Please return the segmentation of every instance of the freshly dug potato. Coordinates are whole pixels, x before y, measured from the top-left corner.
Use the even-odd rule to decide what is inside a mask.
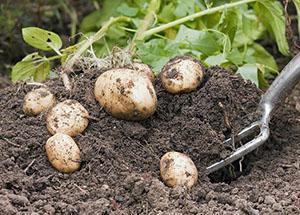
[[[162,178],[166,185],[173,187],[184,186],[189,188],[193,186],[197,181],[198,176],[198,172],[196,167],[192,160],[187,156],[185,154],[173,151],[174,152],[169,152],[167,153],[161,158],[160,163],[160,173]]]
[[[50,110],[47,116],[46,123],[47,121],[47,127],[50,133],[52,134],[59,133],[63,133],[72,136],[72,137],[78,135],[78,134],[83,132],[88,125],[88,120],[89,114],[88,112],[78,101],[74,100],[66,100],[64,101],[59,103]]]
[[[157,99],[155,91],[153,86],[150,80],[145,76],[134,70],[122,68],[120,69],[113,69],[105,72],[99,76],[95,84],[94,92],[96,99],[104,109],[108,112],[113,116],[117,118],[129,120],[141,120],[146,118],[152,115],[156,109],[157,103]]]
[[[299,113],[300,111],[300,101],[298,102],[296,102],[295,108]]]
[[[77,145],[73,139],[68,135],[62,133],[58,133],[48,139],[45,145],[46,152],[49,160],[53,167],[55,168],[59,171],[65,173],[70,173],[75,171],[79,169],[80,165],[80,151]]]
[[[31,116],[35,116],[45,111],[46,111],[54,105],[56,101],[55,96],[46,88],[39,88],[31,91],[25,95],[23,103],[23,112],[27,115]]]
[[[155,79],[155,76],[150,66],[146,64],[135,62],[132,65],[134,70],[135,70],[141,73],[142,74],[146,75],[150,80],[153,83]]]
[[[164,66],[160,74],[160,77],[164,88],[169,92],[173,94],[188,92],[195,90],[201,83],[203,79],[204,74],[203,73],[203,68],[199,62],[195,59],[191,57],[187,56],[181,56],[172,59]]]

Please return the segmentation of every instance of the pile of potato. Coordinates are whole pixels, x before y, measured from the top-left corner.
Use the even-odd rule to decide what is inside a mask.
[[[54,168],[61,172],[68,173],[72,173],[80,168],[80,149],[72,138],[83,132],[87,127],[89,123],[89,113],[78,101],[70,99],[58,102],[54,95],[46,88],[42,87],[31,91],[25,96],[23,104],[23,110],[26,115],[31,116],[36,116],[42,113],[46,113],[46,121],[47,129],[53,136],[48,139],[45,145],[45,149],[49,160]],[[125,68],[116,68],[106,71],[99,76],[96,81],[94,91],[95,98],[99,103],[108,113],[117,118],[127,120],[143,120],[153,115],[157,107],[157,98],[154,86],[155,78],[154,73],[148,65],[136,62]],[[174,94],[190,92],[197,89],[201,83],[204,77],[203,68],[199,62],[191,57],[187,56],[181,56],[170,60],[163,68],[160,74],[160,79],[165,90],[170,93]],[[198,174],[197,168],[191,159],[184,154],[177,152],[168,152],[161,158],[160,165],[160,169],[161,177],[165,184],[171,187],[184,186],[190,188],[197,182]]]
[[[57,103],[54,95],[46,88],[39,88],[31,91],[25,96],[23,104],[23,110],[26,115],[34,116],[44,112],[47,112],[46,122],[48,131],[53,135],[45,144],[46,153],[51,164],[60,172],[69,173],[73,172],[79,169],[80,165],[80,151],[76,143],[72,138],[73,137],[83,132],[87,128],[89,113],[77,100],[67,100]]]

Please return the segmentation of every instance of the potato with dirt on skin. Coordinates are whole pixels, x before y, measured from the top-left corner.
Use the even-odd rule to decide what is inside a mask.
[[[41,113],[46,111],[55,105],[56,100],[54,95],[46,88],[37,88],[27,93],[24,98],[23,103],[23,111],[26,115],[31,116],[35,116]]]
[[[120,119],[133,120],[140,120],[148,118],[150,116],[155,112],[157,104],[157,99],[155,91],[150,79],[136,71],[132,69],[121,68],[117,69],[112,69],[105,72],[100,75],[97,80],[95,84],[94,92],[96,99],[105,110],[113,116]]]
[[[146,75],[150,80],[153,83],[155,79],[155,77],[154,73],[149,65],[142,63],[137,62],[133,62],[132,64],[133,70],[140,72],[142,75]]]
[[[173,94],[183,93],[190,92],[196,89],[201,83],[203,79],[204,75],[203,70],[204,70],[200,63],[195,59],[189,56],[179,56],[181,57],[176,57],[170,60],[163,68],[160,74],[160,77],[162,84],[166,91]]]
[[[161,177],[165,183],[167,185],[171,187],[176,187],[181,186],[190,188],[197,182],[198,176],[198,172],[196,167],[192,160],[186,155],[178,152],[173,151],[167,153],[161,158],[160,163],[160,173]]]
[[[63,133],[69,135],[73,137],[84,131],[88,125],[89,120],[88,122],[89,114],[88,112],[78,101],[74,100],[66,100],[64,101],[59,103],[50,110],[47,116],[46,122],[47,124],[47,128],[51,134],[59,133]]]
[[[68,135],[62,133],[58,133],[48,139],[45,145],[46,152],[48,157],[48,159],[54,168],[61,172],[66,173],[71,173],[79,169],[80,167],[80,151],[77,145],[73,139]]]

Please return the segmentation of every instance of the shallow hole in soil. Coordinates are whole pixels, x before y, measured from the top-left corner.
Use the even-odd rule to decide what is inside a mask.
[[[238,179],[240,176],[244,176],[249,174],[251,171],[251,157],[253,153],[252,151],[251,153],[236,161],[222,169],[213,173],[209,175],[210,181],[213,183],[217,183],[224,182],[229,184],[233,181]],[[259,133],[259,129],[256,129],[254,133],[254,134],[251,135],[242,139],[242,141],[239,141],[235,143],[235,148],[241,147],[241,146],[254,139]]]
[[[246,156],[245,156],[242,161],[236,161],[224,168],[209,175],[210,182],[215,183],[219,183],[223,182],[229,184],[233,181],[238,179],[240,176],[244,176],[249,174],[251,171],[251,165],[249,157],[250,155]],[[242,166],[242,171],[240,171],[240,169]]]

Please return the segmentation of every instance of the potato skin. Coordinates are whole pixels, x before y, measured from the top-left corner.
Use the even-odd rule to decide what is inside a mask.
[[[73,139],[68,135],[60,133],[58,133],[48,139],[45,145],[46,152],[48,157],[48,159],[54,168],[61,172],[66,173],[71,173],[79,169],[80,167],[80,151],[77,145]]]
[[[164,66],[160,74],[160,78],[162,82],[164,88],[170,93],[174,94],[190,92],[196,89],[201,83],[203,79],[204,75],[204,69],[200,63],[195,59],[189,56],[180,56],[172,59]]]
[[[55,96],[46,88],[39,88],[31,91],[26,94],[23,101],[23,111],[26,115],[31,116],[35,116],[41,113],[46,111],[55,105],[56,101]]]
[[[153,86],[150,80],[145,76],[134,70],[123,68],[119,69],[113,69],[105,72],[99,76],[95,84],[95,88],[94,92],[96,99],[105,110],[113,116],[120,119],[133,120],[140,120],[145,119],[152,115],[155,112],[157,104],[157,99],[155,91]]]
[[[46,122],[48,131],[52,134],[59,133],[63,133],[73,137],[84,131],[88,125],[88,120],[89,114],[88,112],[78,101],[74,100],[66,100],[64,101],[59,103],[50,110],[47,116]]]
[[[135,70],[139,72],[143,75],[145,75],[149,78],[152,83],[155,81],[155,76],[150,66],[146,64],[142,63],[135,62],[132,64],[133,70]]]
[[[160,173],[161,177],[165,183],[167,185],[171,187],[185,186],[186,187],[190,188],[197,182],[198,176],[198,172],[196,167],[192,160],[187,156],[185,154],[173,151],[167,153],[161,158],[160,163]]]

